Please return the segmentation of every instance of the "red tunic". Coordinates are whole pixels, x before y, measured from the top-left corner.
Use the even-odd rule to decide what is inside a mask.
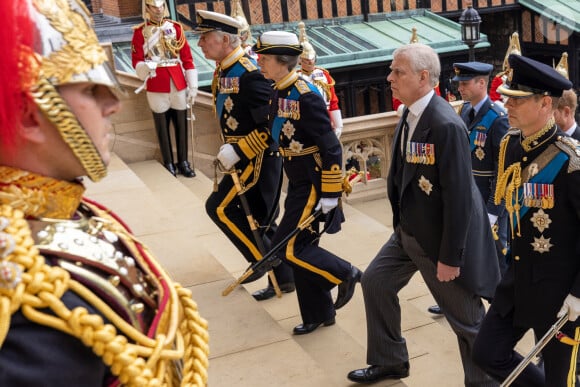
[[[179,57],[181,61],[181,65],[177,64],[173,66],[165,67],[157,67],[156,72],[156,76],[148,79],[146,89],[150,92],[155,92],[170,93],[170,80],[172,80],[177,90],[183,90],[187,85],[184,74],[184,70],[195,69],[191,49],[187,40],[185,40],[184,44],[179,53]],[[134,32],[132,42],[132,64],[134,68],[140,62],[150,59],[150,55],[146,55],[144,51],[144,42],[143,27],[154,24],[149,21],[137,27]],[[176,32],[176,40],[179,40],[184,33],[180,24],[168,19],[164,19],[164,22],[167,21],[171,22]]]

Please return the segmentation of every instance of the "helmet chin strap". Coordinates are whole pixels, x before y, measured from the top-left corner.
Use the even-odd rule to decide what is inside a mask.
[[[53,85],[45,78],[41,78],[39,82],[32,89],[31,94],[35,102],[40,109],[59,132],[64,141],[72,151],[83,167],[87,177],[96,182],[105,177],[107,173],[107,168],[101,156],[93,142],[84,129],[66,102],[61,96]]]

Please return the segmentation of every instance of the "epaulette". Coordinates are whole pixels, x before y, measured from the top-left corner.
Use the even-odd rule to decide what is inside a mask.
[[[569,156],[569,163],[567,172],[569,173],[580,170],[580,143],[575,139],[571,137],[565,136],[559,136],[557,142],[556,140],[555,145]]]
[[[247,57],[243,57],[239,59],[240,64],[249,72],[257,70],[257,66],[248,58]]]
[[[502,117],[506,115],[506,111],[503,107],[498,104],[497,104],[494,102],[492,102],[491,106],[490,104],[490,109],[494,111],[499,117]]]
[[[295,86],[300,93],[301,94],[305,94],[309,92],[311,92],[311,90],[308,84],[305,80],[301,79],[299,79],[295,82]]]
[[[131,30],[136,30],[142,28],[146,25],[146,22],[143,22],[139,24],[131,27],[133,29]]]

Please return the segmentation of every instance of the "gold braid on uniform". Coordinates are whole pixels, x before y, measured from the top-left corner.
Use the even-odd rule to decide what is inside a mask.
[[[522,185],[521,172],[521,164],[518,162],[511,165],[505,171],[505,156],[508,143],[511,136],[508,133],[502,140],[500,144],[498,170],[498,174],[496,188],[494,195],[494,201],[497,206],[505,199],[505,207],[509,214],[512,237],[514,237],[514,211],[518,222],[517,227],[517,235],[521,236],[520,232],[519,213],[520,207],[518,195],[518,188]]]
[[[170,52],[174,57],[178,57],[180,51],[183,47],[186,41],[185,34],[183,27],[179,22],[173,22],[181,27],[181,36],[177,39],[165,39],[165,37],[160,39],[163,47]]]
[[[149,257],[147,263],[157,274],[156,281],[166,283],[168,303],[160,317],[156,336],[151,338],[136,329],[111,309],[109,305],[79,282],[71,278],[69,272],[60,267],[48,265],[36,246],[32,237],[30,227],[25,218],[28,214],[9,204],[7,197],[0,197],[0,348],[8,333],[12,314],[19,310],[32,322],[58,330],[77,338],[93,350],[119,379],[122,384],[128,386],[203,386],[207,385],[208,349],[207,322],[200,316],[190,291],[173,282],[159,265]],[[139,254],[140,249],[146,250],[123,226],[104,210],[91,206],[104,228],[117,234],[134,254]],[[86,308],[80,307],[70,310],[60,299],[69,289],[98,310],[111,324],[105,324],[101,315],[89,313]],[[7,191],[8,184],[2,184],[2,191]],[[45,313],[42,309],[48,309],[53,313]]]
[[[323,90],[326,96],[326,99],[330,99],[331,96],[330,91],[331,86],[329,83],[316,79],[314,79],[312,83]]]

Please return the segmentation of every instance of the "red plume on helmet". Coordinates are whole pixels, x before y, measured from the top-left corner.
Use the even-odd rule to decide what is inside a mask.
[[[22,74],[29,71],[21,60],[23,51],[32,52],[33,36],[33,23],[30,17],[29,0],[17,0],[13,1],[0,1],[0,14],[7,20],[11,20],[11,22],[2,23],[0,30],[0,42],[2,42],[2,49],[5,54],[0,63],[0,152],[15,152],[15,132],[20,122],[20,112],[23,107],[23,98],[27,90],[23,88],[24,84],[29,84],[30,80],[26,81],[22,78]]]

